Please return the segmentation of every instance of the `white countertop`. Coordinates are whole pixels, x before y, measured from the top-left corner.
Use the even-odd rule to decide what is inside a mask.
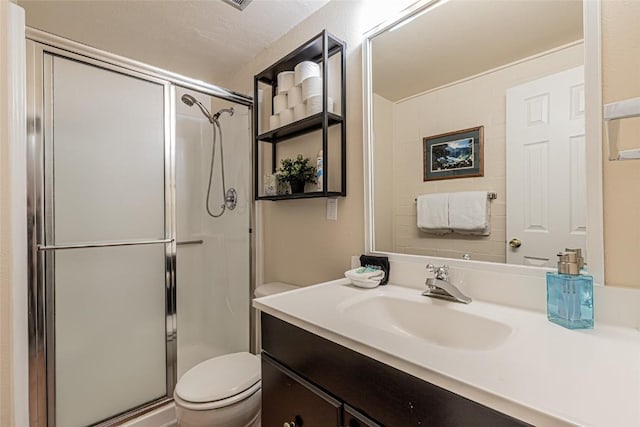
[[[344,279],[253,300],[257,309],[427,381],[519,419],[539,426],[568,425],[618,427],[640,427],[640,332],[636,329],[599,324],[592,330],[571,331],[548,322],[543,312],[514,308],[477,300],[468,305],[422,297],[417,289],[391,285],[370,289],[355,288]],[[502,344],[483,350],[469,350],[445,347],[423,340],[369,326],[366,319],[354,319],[343,311],[349,304],[371,296],[386,296],[420,302],[427,310],[429,304],[448,304],[447,309],[464,311],[509,325],[513,330]],[[446,328],[446,325],[423,325],[427,328]]]

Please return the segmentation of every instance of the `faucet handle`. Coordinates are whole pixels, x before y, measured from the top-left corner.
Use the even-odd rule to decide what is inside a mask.
[[[443,280],[448,280],[449,268],[447,265],[443,265],[439,267],[436,267],[435,272],[436,278]]]
[[[429,273],[433,273],[435,278],[442,280],[448,280],[449,267],[447,265],[437,266],[433,265],[435,264],[427,264],[426,269],[427,269]]]

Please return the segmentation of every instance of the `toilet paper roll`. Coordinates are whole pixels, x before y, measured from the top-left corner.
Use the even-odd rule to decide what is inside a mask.
[[[315,95],[308,98],[305,102],[306,102],[308,106],[314,106],[312,107],[322,106],[322,100],[323,98],[321,94],[319,95]]]
[[[307,115],[316,114],[322,112],[322,95],[316,95],[311,97],[306,101],[307,107]],[[334,102],[332,98],[328,96],[327,101],[327,108],[328,112],[333,113],[334,109]]]
[[[283,126],[292,122],[293,120],[293,110],[288,108],[283,110],[279,113],[280,125],[281,126]]]
[[[278,114],[274,115],[271,115],[269,118],[269,129],[272,130],[278,128],[280,125],[280,118]]]
[[[295,72],[293,71],[285,71],[278,73],[277,78],[278,90],[278,94],[288,93],[289,89],[294,86],[294,82]]]
[[[306,104],[304,103],[300,103],[293,108],[293,116],[295,121],[297,121],[302,119],[307,116],[306,109]]]
[[[313,96],[322,94],[322,78],[317,76],[313,76],[315,77],[310,77],[306,79],[302,82],[302,94],[303,100],[307,100],[309,98]]]
[[[273,98],[273,112],[274,114],[278,114],[284,110],[288,109],[287,102],[287,95],[288,94],[285,93],[277,95]]]
[[[295,74],[294,83],[295,85],[299,85],[305,80],[310,77],[320,77],[320,64],[310,61],[303,61],[294,67]]]
[[[300,86],[294,86],[289,89],[287,96],[288,102],[288,108],[295,108],[295,107],[303,102],[302,95],[302,90]]]

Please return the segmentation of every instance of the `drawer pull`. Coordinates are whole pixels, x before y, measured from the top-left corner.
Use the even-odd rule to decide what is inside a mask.
[[[297,427],[295,421],[291,421],[289,422],[285,422],[283,425],[283,427]]]

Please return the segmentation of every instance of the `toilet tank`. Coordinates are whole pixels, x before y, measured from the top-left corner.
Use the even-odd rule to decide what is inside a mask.
[[[254,292],[255,298],[258,298],[292,290],[300,288],[298,286],[282,282],[270,282],[261,285],[256,288]],[[261,346],[261,331],[260,316],[258,311],[255,311],[256,315],[254,320],[255,328],[254,341],[256,353],[260,354]]]
[[[257,298],[275,294],[288,291],[293,290],[298,288],[298,286],[282,282],[271,282],[260,285],[256,289],[253,295]]]

